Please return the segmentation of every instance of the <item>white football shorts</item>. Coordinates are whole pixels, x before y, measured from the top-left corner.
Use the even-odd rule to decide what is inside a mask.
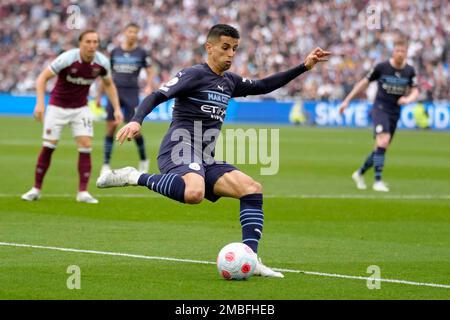
[[[59,140],[61,135],[62,130],[65,125],[69,125],[71,129],[73,137],[84,136],[93,137],[93,120],[94,118],[88,106],[86,106],[79,108],[63,108],[52,105],[48,105],[45,115],[44,122],[43,139],[48,140]]]

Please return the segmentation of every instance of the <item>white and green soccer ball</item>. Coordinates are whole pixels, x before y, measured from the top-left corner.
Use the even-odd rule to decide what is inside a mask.
[[[238,242],[228,244],[221,249],[218,255],[217,260],[217,266],[219,274],[225,279],[230,280],[239,280],[246,279],[252,276],[255,270],[257,263],[257,256],[250,247],[243,243],[236,243]]]

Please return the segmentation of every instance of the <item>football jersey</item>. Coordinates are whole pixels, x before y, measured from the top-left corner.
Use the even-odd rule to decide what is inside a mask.
[[[90,86],[98,76],[105,78],[111,76],[110,65],[109,59],[104,55],[97,51],[92,62],[86,62],[81,59],[80,53],[80,49],[76,48],[67,51],[61,54],[49,65],[49,69],[57,76],[57,81],[52,91],[51,91],[49,104],[64,108],[79,108],[87,105],[87,98]]]
[[[417,86],[416,76],[414,68],[411,65],[407,64],[401,69],[395,69],[388,60],[378,64],[368,73],[367,78],[370,81],[378,81],[378,88],[374,104],[381,104],[389,112],[399,113],[400,109],[397,103],[399,98],[407,93],[408,88]]]
[[[138,78],[141,68],[148,68],[151,64],[151,59],[148,55],[145,50],[139,47],[129,51],[124,50],[120,47],[115,47],[111,52],[111,66],[114,83],[115,83],[117,87],[138,88]]]
[[[239,97],[254,94],[261,94],[257,81],[249,80],[231,72],[226,72],[221,76],[212,71],[206,62],[182,70],[173,78],[157,90],[169,99],[175,98],[173,113],[172,117],[174,124],[185,122],[202,121],[204,126],[220,129],[226,115],[226,111],[229,100],[233,97]]]
[[[173,78],[157,90],[169,99],[175,98],[171,125],[161,145],[160,154],[170,152],[173,144],[171,142],[172,136],[172,132],[178,129],[187,130],[193,139],[198,139],[200,135],[205,134],[205,131],[210,130],[210,141],[214,141],[220,130],[226,116],[227,107],[230,99],[234,97],[239,97],[249,95],[261,94],[260,80],[249,80],[231,72],[226,72],[221,76],[212,71],[206,62],[182,70]],[[200,133],[195,127],[195,123],[201,123],[202,128]],[[202,140],[202,149],[208,146],[208,141]]]

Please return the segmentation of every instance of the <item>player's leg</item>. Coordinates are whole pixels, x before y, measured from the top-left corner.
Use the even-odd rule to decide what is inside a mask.
[[[252,178],[238,170],[235,170],[225,173],[218,179],[214,185],[214,194],[219,197],[229,197],[239,199],[240,203],[240,219],[242,230],[242,242],[250,246],[256,254],[258,251],[258,246],[263,230],[264,217],[262,207],[263,203],[262,186]],[[209,178],[210,172],[207,172],[207,180]]]
[[[114,111],[112,106],[109,100],[106,109],[107,113],[106,122],[106,133],[104,139],[104,145],[103,164],[101,169],[101,173],[105,172],[110,170],[110,162],[113,149],[114,141],[114,135],[117,128],[117,125],[114,120]]]
[[[84,202],[94,204],[98,203],[98,200],[91,196],[87,190],[90,177],[91,176],[92,166],[91,154],[92,150],[93,124],[93,117],[91,111],[87,106],[73,111],[74,114],[71,123],[72,135],[74,136],[77,146],[79,154],[78,159],[79,187],[76,199],[79,202]]]
[[[144,137],[141,135],[139,135],[134,138],[138,151],[140,160],[139,163],[138,167],[138,171],[142,173],[147,173],[149,170],[150,162],[146,154]]]
[[[158,157],[158,164],[161,174],[143,174],[131,166],[120,169],[107,171],[97,179],[97,187],[102,188],[129,186],[144,186],[151,190],[174,200],[184,203],[195,204],[201,202],[205,193],[205,181],[204,183],[205,170],[203,166],[193,160],[196,159],[195,152],[193,147],[188,147],[184,148],[182,154],[178,153],[173,154],[174,145],[178,143],[173,141],[167,142],[164,139],[159,149],[164,150]],[[171,137],[170,131],[165,137]]]
[[[382,179],[382,172],[384,167],[385,159],[385,154],[390,142],[391,138],[391,137],[390,133],[380,133],[376,135],[376,145],[373,158],[374,164],[375,177],[375,181],[381,181]]]
[[[362,190],[368,189],[366,184],[363,176],[367,170],[374,166],[374,161],[376,154],[378,160],[379,158],[378,152],[382,152],[377,147],[378,143],[376,141],[374,148],[367,157],[361,167],[352,174],[352,178],[356,185],[357,189]],[[384,113],[377,109],[375,104],[372,110],[372,115],[374,131],[374,135],[375,141],[377,138],[378,134],[383,133],[384,128],[388,128],[389,125],[386,117]]]
[[[91,196],[87,190],[90,177],[91,176],[92,166],[91,154],[92,150],[92,138],[88,136],[75,136],[79,154],[78,159],[79,186],[76,200],[79,202],[83,202],[95,204],[98,203],[98,200]]]
[[[113,170],[106,172],[99,177],[96,184],[100,188],[120,187],[129,186],[144,186],[151,190],[169,198],[183,203],[192,204],[197,204],[202,201],[205,193],[205,184],[202,174],[190,172],[184,168],[179,168],[166,173],[156,174],[143,174],[131,166],[119,169]],[[184,171],[184,173],[177,172]]]
[[[205,184],[206,186],[205,197],[211,201],[216,201],[221,197],[229,197],[239,199],[240,203],[240,222],[242,230],[242,242],[248,245],[258,255],[258,246],[262,235],[264,222],[262,185],[252,178],[230,165],[226,164],[214,164],[206,168]],[[284,277],[282,273],[274,271],[263,264],[259,257],[254,275],[273,277]]]
[[[376,114],[376,123],[374,120],[375,147],[373,159],[374,165],[373,163],[375,174],[375,181],[373,185],[373,190],[383,192],[389,192],[389,188],[384,182],[382,178],[383,171],[385,163],[386,151],[391,143],[392,135],[395,131],[397,118],[395,119],[387,113],[383,111],[378,110],[373,114]]]
[[[27,193],[23,194],[21,198],[28,201],[38,200],[41,196],[41,191],[44,178],[50,166],[52,155],[60,138],[61,132],[67,121],[64,114],[64,109],[50,105],[47,108],[44,120],[43,133],[43,145],[38,157],[35,169],[35,180],[34,185]]]

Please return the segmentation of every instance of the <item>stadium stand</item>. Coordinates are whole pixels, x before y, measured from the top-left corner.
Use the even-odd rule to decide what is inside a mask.
[[[422,95],[421,100],[450,100],[449,80],[450,18],[450,8],[446,0],[377,1],[372,4],[368,1],[350,1],[346,0],[320,1],[253,0],[245,1],[211,0],[157,0],[151,1],[129,0],[113,1],[88,0],[77,2],[81,13],[76,17],[79,28],[96,28],[100,33],[102,50],[106,51],[118,43],[118,36],[125,23],[134,22],[142,26],[141,45],[150,51],[159,83],[166,81],[180,69],[203,60],[204,33],[215,23],[228,23],[238,27],[244,40],[240,49],[232,70],[250,78],[261,77],[299,63],[316,44],[333,52],[334,56],[328,64],[312,74],[271,94],[270,98],[282,99],[300,96],[305,99],[335,100],[344,98],[355,82],[366,74],[374,63],[387,58],[396,32],[407,29],[410,40],[408,56],[409,62],[415,66]],[[74,47],[80,30],[70,29],[68,8],[73,2],[66,0],[3,0],[0,5],[0,92],[26,93],[34,90],[35,79],[42,67],[62,51]],[[367,22],[375,5],[380,12],[380,29],[367,28]]]

